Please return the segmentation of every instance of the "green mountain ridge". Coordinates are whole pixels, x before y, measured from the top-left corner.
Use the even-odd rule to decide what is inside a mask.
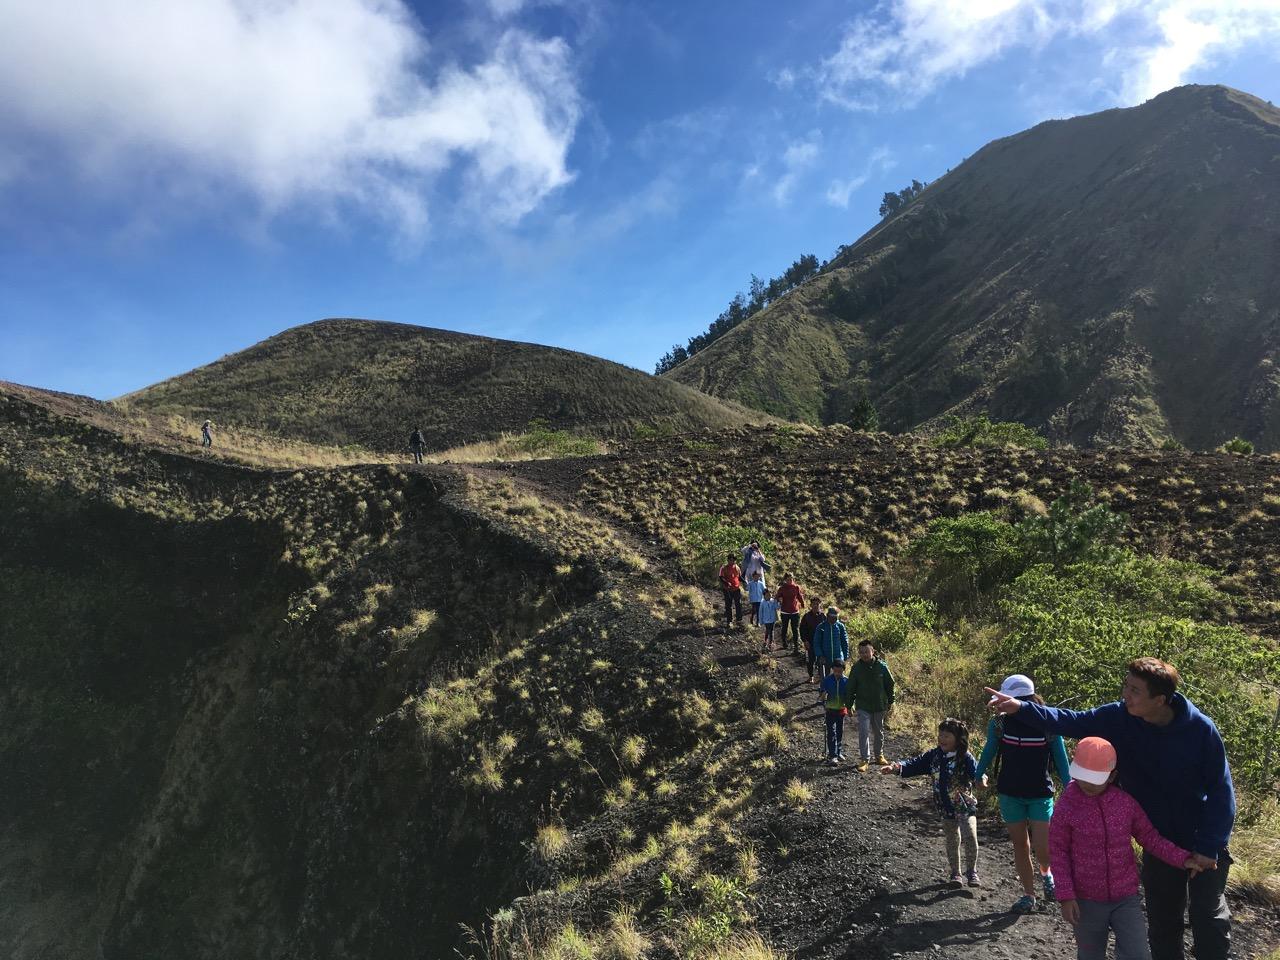
[[[983,411],[1042,429],[1052,441],[1082,444],[1149,444],[1170,437],[1203,449],[1238,433],[1271,450],[1280,445],[1280,222],[1280,109],[1225,86],[1190,86],[1169,91],[1140,106],[1045,123],[989,144],[845,250],[825,270],[669,372],[669,379],[791,419],[817,423],[841,422],[864,390],[890,429],[933,428],[947,415]]]
[[[243,351],[120,398],[127,405],[155,414],[172,414],[259,429],[319,444],[358,444],[371,450],[403,450],[414,426],[420,424],[431,450],[441,450],[524,430],[532,419],[546,420],[551,426],[609,438],[630,435],[636,427],[661,425],[679,432],[768,420],[757,411],[713,398],[686,386],[586,354],[555,348],[397,323],[352,319],[328,319],[289,329]]]

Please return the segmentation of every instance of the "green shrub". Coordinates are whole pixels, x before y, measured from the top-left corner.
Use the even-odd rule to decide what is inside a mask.
[[[511,439],[512,446],[522,452],[537,456],[556,457],[591,456],[601,453],[600,443],[592,438],[579,436],[564,430],[551,429],[546,420],[535,420],[530,422],[528,432]]]
[[[913,631],[933,631],[937,621],[937,609],[933,603],[920,597],[911,596],[903,599],[897,603],[875,610],[863,610],[851,619],[848,625],[851,648],[865,639],[871,640],[877,650],[897,650],[907,643]]]
[[[1174,438],[1166,438],[1160,445],[1159,449],[1166,452],[1175,452],[1185,450],[1185,446],[1181,442]]]
[[[941,518],[932,522],[924,535],[909,546],[908,555],[921,564],[922,580],[918,588],[946,608],[953,609],[972,605],[999,586],[1011,581],[1028,565],[1029,560],[1017,528],[988,512],[972,512],[953,518]]]
[[[1092,489],[1087,484],[1078,480],[1072,482],[1067,492],[1052,503],[1045,515],[1029,517],[1018,526],[1018,535],[1026,553],[1060,568],[1067,564],[1104,557],[1118,540],[1126,524],[1125,517],[1094,501]]]
[[[730,553],[740,557],[742,547],[753,541],[759,542],[762,552],[767,556],[773,552],[772,543],[751,528],[732,524],[719,515],[697,514],[690,518],[685,527],[683,538],[685,547],[682,559],[689,573],[709,583],[717,582],[717,572]]]
[[[1238,455],[1251,455],[1254,451],[1254,447],[1253,443],[1238,436],[1236,436],[1222,444],[1219,449],[1223,452]]]
[[[952,416],[943,431],[934,438],[935,445],[943,447],[1016,447],[1039,450],[1047,448],[1047,441],[1034,430],[1021,423],[993,421],[984,413],[965,418]]]

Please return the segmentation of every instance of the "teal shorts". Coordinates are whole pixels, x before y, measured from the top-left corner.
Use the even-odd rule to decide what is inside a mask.
[[[1035,798],[1028,799],[999,794],[998,801],[1002,820],[1007,824],[1019,823],[1026,821],[1048,822],[1051,818],[1054,804],[1053,797]]]

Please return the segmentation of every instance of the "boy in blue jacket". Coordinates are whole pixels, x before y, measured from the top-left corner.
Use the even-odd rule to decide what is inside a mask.
[[[843,744],[843,730],[844,720],[853,702],[853,692],[850,688],[850,681],[844,674],[845,662],[837,658],[830,665],[830,674],[822,680],[820,689],[823,697],[827,738],[827,764],[833,766],[845,759]]]
[[[1075,738],[1098,735],[1114,745],[1117,755],[1117,784],[1134,797],[1160,834],[1193,854],[1200,872],[1195,875],[1144,856],[1142,873],[1149,923],[1148,936],[1153,960],[1183,960],[1183,914],[1189,904],[1195,954],[1199,960],[1226,960],[1230,947],[1230,913],[1224,893],[1231,859],[1227,847],[1236,809],[1233,785],[1222,739],[1213,722],[1176,690],[1180,677],[1174,666],[1150,656],[1129,663],[1120,701],[1084,711],[1051,708],[988,689],[993,709],[1035,728]]]

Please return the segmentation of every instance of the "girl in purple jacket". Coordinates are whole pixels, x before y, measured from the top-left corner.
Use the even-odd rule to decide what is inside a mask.
[[[1114,931],[1117,960],[1150,960],[1146,923],[1138,893],[1139,875],[1130,839],[1135,838],[1146,852],[1178,868],[1196,871],[1193,855],[1160,835],[1136,801],[1122,789],[1113,785],[1117,756],[1111,743],[1099,737],[1086,737],[1079,742],[1070,769],[1072,780],[1052,813],[1049,838],[1050,856],[1062,917],[1074,927],[1078,960],[1104,960],[1109,934]]]

